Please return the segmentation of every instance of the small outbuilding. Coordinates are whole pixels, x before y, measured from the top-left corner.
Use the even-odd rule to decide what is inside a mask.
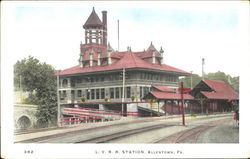
[[[235,92],[230,86],[225,83],[220,81],[210,80],[203,80],[194,87],[194,88],[190,93],[199,103],[201,107],[201,110],[204,114],[204,112],[208,113],[215,112],[223,112],[232,111],[234,105],[238,105],[239,99],[238,93]]]

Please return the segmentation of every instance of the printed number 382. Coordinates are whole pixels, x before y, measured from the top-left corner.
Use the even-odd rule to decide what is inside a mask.
[[[27,154],[33,154],[33,150],[24,150],[24,153]]]

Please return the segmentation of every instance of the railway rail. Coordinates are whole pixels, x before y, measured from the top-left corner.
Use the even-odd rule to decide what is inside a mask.
[[[166,128],[169,127],[174,126],[176,125],[163,124],[159,124],[161,125],[156,125],[140,128],[135,129],[131,130],[122,131],[122,132],[115,133],[108,135],[101,136],[85,140],[83,140],[75,143],[102,143],[109,142],[113,140],[128,136],[133,135],[147,131],[152,131],[158,129]]]
[[[101,134],[95,136],[93,135],[88,138],[79,139],[79,140],[71,143],[103,143],[115,141],[117,139],[123,139],[123,138],[135,135],[139,135],[145,132],[163,129],[164,128],[169,128],[175,126],[179,126],[179,122],[169,121],[165,123],[160,122],[154,125],[147,124],[137,128],[120,130],[117,132],[112,132],[111,130],[109,134]],[[92,133],[102,130],[106,128],[112,130],[110,129],[118,128],[122,126],[128,126],[131,124],[147,123],[153,122],[159,120],[164,120],[164,118],[149,118],[143,119],[134,120],[106,125],[95,127],[87,127],[82,129],[69,131],[67,132],[62,132],[50,135],[47,135],[19,141],[14,143],[49,143],[53,140],[58,140],[72,136],[72,134],[77,135]],[[204,125],[204,124],[193,127],[186,130],[181,131],[169,136],[166,136],[155,141],[152,143],[193,143],[197,141],[197,138],[201,132],[214,127],[225,122],[227,122],[228,118],[224,119],[215,119],[217,118],[230,116],[227,113],[226,115],[216,116],[212,118],[217,120],[212,122],[211,121]],[[194,121],[202,121],[208,118],[204,117]],[[175,118],[174,116],[169,118]],[[66,127],[69,128],[71,127]]]
[[[64,132],[56,134],[43,136],[30,139],[24,140],[22,140],[14,143],[28,143],[41,142],[41,141],[55,138],[64,137],[68,135],[72,135],[72,133],[76,135],[77,134],[85,133],[90,131],[97,130],[95,131],[102,130],[104,128],[111,128],[118,127],[122,125],[128,125],[134,123],[132,124],[139,123],[148,122],[158,120],[162,120],[162,118],[151,118],[147,119],[142,119],[135,121],[130,121],[123,123],[118,123],[110,125],[105,125],[97,127],[93,127],[91,128],[78,130],[66,132]],[[35,131],[31,132],[33,133],[37,131]],[[39,133],[40,131],[40,130],[38,131]],[[49,128],[48,130],[50,130]]]
[[[219,120],[211,122],[210,122],[205,125],[198,126],[194,128],[180,132],[159,140],[155,141],[155,143],[196,143],[197,141],[197,139],[200,134],[201,133],[207,130],[219,125],[229,121],[231,119],[221,119],[223,120]]]

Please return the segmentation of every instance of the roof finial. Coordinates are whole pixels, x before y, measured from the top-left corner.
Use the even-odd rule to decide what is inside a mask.
[[[94,6],[92,11],[96,11],[95,10]]]
[[[162,47],[161,45],[160,52],[160,53],[164,53],[164,49],[163,51]]]

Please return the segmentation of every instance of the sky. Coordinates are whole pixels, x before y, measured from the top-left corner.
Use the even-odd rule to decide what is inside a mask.
[[[110,4],[109,2],[64,2],[35,2],[15,3],[15,5],[3,5],[3,22],[4,35],[3,35],[5,50],[10,58],[13,65],[19,60],[26,58],[30,55],[38,59],[43,62],[50,64],[56,69],[63,70],[77,65],[80,52],[80,42],[84,42],[84,31],[82,26],[90,15],[93,6],[100,19],[102,19],[101,11],[106,10],[108,14],[108,40],[113,48],[117,51],[118,45],[117,38],[118,32],[117,21],[119,18],[120,26],[120,51],[125,51],[128,45],[132,48],[132,51],[141,51],[148,48],[152,41],[158,51],[162,47],[164,51],[164,63],[171,66],[190,72],[201,75],[202,71],[202,58],[205,58],[205,73],[222,71],[233,76],[240,76],[239,72],[241,60],[246,52],[240,51],[242,47],[241,12],[240,7],[233,2],[229,3],[210,3],[206,2],[202,3],[195,2],[191,3],[165,2],[120,2]]]

